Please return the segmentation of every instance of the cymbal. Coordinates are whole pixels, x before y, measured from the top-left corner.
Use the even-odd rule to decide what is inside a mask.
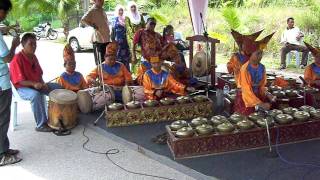
[[[208,62],[206,62],[207,56],[207,55],[204,51],[200,51],[195,54],[192,61],[192,71],[193,75],[197,77],[201,77],[207,75],[208,73],[208,67],[212,66],[211,65],[210,58]]]

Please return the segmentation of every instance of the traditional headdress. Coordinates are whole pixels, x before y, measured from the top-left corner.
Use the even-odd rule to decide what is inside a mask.
[[[74,52],[72,48],[69,44],[66,44],[63,51],[63,57],[65,62],[68,61],[73,61],[75,60],[75,56]]]
[[[253,41],[255,41],[262,32],[264,30],[261,30],[255,33],[249,35],[245,35],[241,34],[238,32],[232,29],[231,28],[231,33],[236,42],[240,49],[241,47],[242,49],[242,45],[245,40],[245,39],[249,39]]]
[[[305,42],[304,42],[306,46],[315,58],[316,56],[320,55],[320,49],[318,48],[316,48]]]
[[[159,57],[157,56],[152,56],[154,57],[150,57],[150,63],[157,63],[161,61]]]
[[[258,41],[256,41],[246,38],[248,39],[245,39],[243,43],[245,48],[247,48],[243,51],[249,52],[247,53],[251,54],[256,51],[259,50],[264,50],[267,46],[268,43],[271,39],[275,32]]]
[[[118,46],[117,42],[111,42],[107,45],[106,50],[106,51],[105,55],[108,56],[116,56],[118,48]]]

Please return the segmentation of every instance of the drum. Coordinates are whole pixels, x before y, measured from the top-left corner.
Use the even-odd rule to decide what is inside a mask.
[[[124,86],[122,90],[122,98],[123,104],[127,104],[129,102],[134,100],[136,101],[143,102],[145,101],[145,97],[144,90],[143,86]]]
[[[59,130],[60,129],[70,129],[76,126],[77,122],[78,107],[77,104],[77,94],[72,91],[63,89],[58,89],[51,91],[49,95],[48,117],[48,124],[51,128]]]
[[[87,113],[102,109],[107,105],[114,103],[115,99],[114,91],[113,90],[111,86],[105,85],[105,93],[103,93],[102,87],[97,87],[89,88],[84,90],[80,90],[77,92],[78,98],[78,106],[81,112],[83,113]]]

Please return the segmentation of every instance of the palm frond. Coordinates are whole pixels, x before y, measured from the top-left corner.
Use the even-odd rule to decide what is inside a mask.
[[[235,8],[231,7],[225,7],[224,9],[223,7],[222,13],[222,17],[223,15],[224,19],[228,24],[231,29],[236,29],[241,25],[240,20],[237,13]]]

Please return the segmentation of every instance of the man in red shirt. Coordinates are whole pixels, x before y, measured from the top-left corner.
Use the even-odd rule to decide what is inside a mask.
[[[53,89],[61,88],[61,86],[55,83],[51,83],[45,84],[42,78],[43,72],[41,67],[35,54],[36,46],[36,36],[31,33],[26,33],[22,38],[21,42],[23,49],[19,53],[15,55],[10,65],[10,72],[11,80],[13,84],[17,90],[21,98],[25,100],[31,101],[32,110],[36,121],[36,131],[43,132],[51,132],[52,130],[47,124],[46,108],[44,101],[44,95],[49,93]]]

